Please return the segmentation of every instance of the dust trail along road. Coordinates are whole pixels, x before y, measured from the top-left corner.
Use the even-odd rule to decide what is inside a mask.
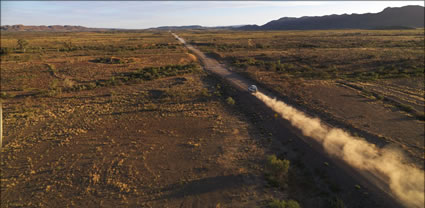
[[[321,146],[326,153],[337,159],[336,163],[343,169],[355,170],[357,172],[350,174],[358,180],[367,180],[373,190],[384,193],[379,194],[394,199],[396,203],[400,203],[404,206],[409,207],[424,207],[424,172],[421,170],[407,164],[402,163],[404,157],[400,150],[388,148],[379,148],[363,139],[351,135],[341,129],[333,128],[323,123],[320,119],[308,117],[302,112],[284,103],[262,93],[258,92],[254,96],[260,100],[271,109],[280,114],[282,118],[289,121],[292,125],[300,130],[304,136],[302,139],[307,140],[313,140]],[[173,33],[171,34],[182,43],[198,57],[203,64],[205,69],[219,75],[224,78],[235,87],[241,91],[247,91],[250,82],[242,77],[228,70],[222,65],[215,60],[207,57],[200,51],[191,45],[186,43],[187,42]],[[346,168],[347,165],[352,168]],[[309,143],[312,141],[305,141]]]
[[[255,96],[275,111],[279,113],[283,118],[290,121],[292,125],[300,129],[304,135],[316,140],[323,145],[326,152],[341,159],[350,165],[361,170],[365,170],[373,174],[377,177],[387,178],[387,182],[393,194],[401,200],[406,205],[410,207],[423,207],[424,203],[424,174],[422,170],[402,163],[403,157],[399,151],[389,148],[379,148],[361,138],[352,136],[341,129],[335,128],[331,128],[325,125],[317,118],[310,118],[303,113],[288,105],[283,102],[271,98],[261,93],[256,93]]]

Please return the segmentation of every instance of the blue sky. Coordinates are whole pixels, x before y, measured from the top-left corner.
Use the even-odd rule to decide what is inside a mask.
[[[406,5],[424,5],[424,1],[314,1],[310,2],[306,1],[215,1],[131,1],[127,2],[119,1],[112,1],[106,2],[96,1],[1,1],[1,25],[23,24],[28,25],[79,25],[88,27],[141,29],[160,26],[198,25],[209,26],[217,26],[251,24],[261,25],[278,18],[285,17],[318,16],[332,14],[379,12],[388,7],[398,7]]]

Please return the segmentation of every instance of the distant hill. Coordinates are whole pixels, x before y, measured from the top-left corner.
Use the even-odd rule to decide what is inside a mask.
[[[45,25],[40,26],[36,26],[16,25],[6,25],[0,27],[0,31],[47,31],[58,32],[77,31],[100,31],[111,30],[111,29],[91,28],[89,28],[81,26],[59,25],[43,26]]]
[[[406,7],[393,8],[389,7],[378,13],[352,14],[317,16],[307,16],[298,18],[286,17],[271,21],[261,26],[255,25],[241,25],[225,26],[207,27],[199,25],[179,26],[166,26],[151,28],[149,29],[158,30],[167,30],[204,29],[226,29],[249,30],[304,30],[327,29],[399,29],[424,28],[424,7],[420,6],[404,6]],[[93,28],[89,28],[81,26],[59,25],[43,26],[6,25],[0,27],[0,31],[49,31],[56,32],[79,31],[102,31],[129,30],[127,29]]]
[[[198,25],[190,25],[188,26],[164,26],[153,28],[149,28],[151,29],[168,30],[177,30],[194,29],[232,29],[239,28],[244,26],[246,25],[241,25],[223,26],[215,26],[209,27]]]
[[[271,21],[262,26],[254,25],[248,25],[238,28],[242,30],[304,30],[327,29],[397,29],[420,28],[424,27],[424,7],[420,6],[405,6],[398,8],[393,8],[389,7],[378,13],[354,14],[332,15],[296,18],[286,17]]]
[[[0,27],[0,31],[37,31],[65,32],[86,31],[136,31],[136,29],[123,29],[103,28],[89,28],[81,26],[59,25],[43,26],[45,25],[38,26],[16,25],[6,25]],[[154,30],[175,30],[198,29],[233,29],[244,26],[246,25],[223,26],[211,27],[207,27],[199,25],[191,25],[187,26],[163,26],[149,29]]]
[[[169,30],[173,30],[190,29],[202,29],[206,28],[200,25],[190,25],[188,26],[164,26],[153,28],[149,28],[152,29]]]

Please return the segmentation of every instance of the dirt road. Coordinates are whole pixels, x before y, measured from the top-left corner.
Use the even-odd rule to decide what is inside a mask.
[[[204,53],[199,50],[195,48],[191,45],[186,43],[185,40],[184,40],[173,33],[173,36],[177,39],[182,43],[198,57],[203,64],[205,69],[219,75],[227,80],[235,87],[239,90],[248,92],[247,89],[249,85],[250,87],[249,81],[238,75],[229,71],[221,64],[215,60],[207,57]]]
[[[284,138],[297,136],[295,147],[304,151],[302,161],[310,168],[314,169],[323,166],[323,161],[332,161],[335,166],[331,169],[327,169],[327,173],[333,182],[340,184],[344,187],[353,187],[359,184],[367,191],[370,198],[376,205],[386,207],[402,207],[401,203],[393,195],[390,190],[388,183],[376,176],[368,172],[356,170],[339,159],[328,156],[321,145],[309,138],[304,137],[299,130],[291,126],[287,121],[272,119],[269,124],[272,131],[277,131],[276,134]],[[206,56],[203,52],[195,48],[177,35],[173,33],[171,34],[198,57],[206,70],[222,77],[235,88],[242,92],[239,98],[242,102],[246,102],[246,108],[253,112],[264,111],[264,114],[274,115],[274,112],[269,109],[261,102],[247,92],[247,89],[252,83],[239,75],[226,69],[226,67],[215,60]],[[348,201],[355,201],[357,197],[363,196],[350,196]],[[268,92],[261,91],[270,97],[277,97]],[[350,192],[350,188],[343,188],[345,192]]]

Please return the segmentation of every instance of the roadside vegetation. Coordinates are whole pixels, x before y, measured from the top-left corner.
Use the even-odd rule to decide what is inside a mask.
[[[250,74],[257,71],[307,79],[341,79],[367,81],[382,79],[401,78],[423,76],[424,72],[423,53],[423,30],[407,30],[401,31],[395,30],[379,31],[367,30],[329,31],[252,32],[248,33],[231,31],[213,33],[205,36],[201,33],[185,33],[181,34],[188,42],[200,48],[211,56],[228,62],[239,70]]]
[[[183,199],[195,204],[198,199],[209,200],[211,194],[218,196],[211,204],[218,206],[266,207],[269,200],[274,197],[282,199],[287,190],[275,193],[275,189],[282,188],[259,185],[265,179],[259,159],[263,159],[264,130],[259,131],[238,109],[242,103],[238,102],[237,93],[219,79],[204,72],[194,57],[190,54],[167,33],[141,32],[110,33],[106,32],[61,33],[25,32],[21,33],[2,33],[1,66],[1,101],[3,105],[4,131],[1,165],[1,197],[2,205],[21,207],[109,206],[178,207]],[[277,172],[270,172],[271,181],[286,183],[283,175]],[[197,197],[185,199],[187,193]],[[285,208],[290,205],[293,201],[285,201]],[[209,189],[204,194],[198,191],[204,189]],[[253,180],[251,184],[244,183]]]
[[[424,95],[424,42],[423,29],[409,29],[407,30],[341,30],[289,31],[204,31],[190,30],[179,32],[179,36],[211,57],[227,65],[233,71],[256,83],[260,89],[268,89],[287,102],[329,121],[334,125],[348,129],[361,135],[373,143],[394,143],[407,152],[417,166],[423,168],[423,149]],[[395,129],[409,129],[409,131],[395,131]]]
[[[248,203],[255,204],[267,197],[260,194],[254,199],[249,199],[237,180],[226,181],[241,174],[239,169],[248,167],[238,165],[234,160],[224,159],[221,151],[240,154],[228,148],[230,139],[234,137],[233,130],[237,128],[243,140],[231,144],[247,151],[246,158],[262,157],[256,153],[249,154],[256,146],[248,142],[251,138],[244,126],[249,124],[228,111],[223,90],[217,82],[206,75],[192,56],[167,33],[137,32],[115,33],[2,33],[1,80],[1,101],[3,105],[4,137],[1,152],[1,196],[2,206],[29,207],[58,207],[75,206],[79,207],[126,206],[151,207],[178,207],[181,193],[202,181],[206,181],[204,186],[208,187],[211,180],[218,188],[197,197],[205,198],[210,194],[221,194],[222,190],[238,193],[232,199],[221,196],[211,203],[226,205],[234,203]],[[229,175],[221,177],[224,165]],[[211,163],[211,157],[223,162]],[[192,190],[191,194],[198,195],[197,190]],[[166,169],[169,164],[178,164]]]
[[[90,90],[100,86],[111,86],[130,81],[134,82],[152,80],[164,77],[175,76],[192,72],[196,68],[191,57],[186,53],[184,48],[180,46],[166,33],[133,32],[123,33],[98,32],[64,33],[30,32],[21,33],[11,32],[2,32],[1,46],[2,88],[2,98],[18,96],[52,96],[68,91]]]
[[[363,82],[367,83],[381,81],[391,84],[392,80],[414,80],[413,82],[420,86],[414,94],[423,98],[424,72],[425,67],[423,54],[424,46],[423,30],[348,30],[336,31],[328,30],[324,31],[252,32],[248,33],[231,31],[216,32],[208,35],[188,32],[180,34],[190,43],[198,47],[212,57],[233,66],[233,70],[261,83],[268,84],[280,80],[296,80],[329,81],[340,80],[340,82]],[[413,106],[400,100],[389,98],[381,92],[371,92],[380,100],[394,106],[418,119],[423,120],[423,108],[419,105]],[[281,89],[284,86],[276,86]]]
[[[1,101],[4,108],[4,147],[1,151],[1,201],[9,206],[24,207],[85,207],[118,207],[122,206],[149,207],[178,207],[185,203],[195,206],[202,202],[217,207],[274,207],[297,208],[306,203],[320,202],[320,207],[344,207],[343,201],[336,196],[342,193],[340,186],[329,182],[329,177],[323,171],[329,164],[309,172],[300,158],[303,152],[291,146],[293,139],[276,137],[262,125],[271,119],[256,111],[245,115],[242,109],[250,106],[240,101],[240,95],[215,76],[204,73],[196,59],[167,32],[146,31],[118,32],[86,32],[52,33],[41,32],[1,33]],[[233,70],[261,83],[286,83],[291,85],[291,91],[299,90],[300,79],[313,80],[371,81],[388,80],[398,77],[421,77],[418,73],[423,65],[418,54],[423,38],[413,31],[402,31],[403,40],[389,41],[395,34],[382,32],[385,42],[366,32],[331,32],[327,38],[322,38],[324,32],[306,32],[302,35],[278,32],[243,34],[236,32],[211,32],[211,36],[189,31],[182,36],[212,56],[231,65]],[[353,45],[379,47],[383,50],[366,50],[369,58]],[[379,61],[393,61],[367,75],[374,64],[381,65]],[[374,96],[378,100],[392,99],[387,95],[366,93],[365,96]],[[400,102],[400,108],[407,112],[417,112],[407,104]],[[286,157],[275,149],[277,143],[284,146]],[[362,38],[366,33],[378,43],[372,44]],[[392,58],[403,50],[405,55],[404,60]],[[344,52],[353,52],[343,58],[335,56]],[[351,60],[370,60],[353,65]],[[278,155],[265,156],[265,152]]]
[[[284,160],[278,159],[275,155],[271,155],[267,157],[266,168],[265,166],[266,173],[266,177],[268,181],[271,185],[276,187],[287,188],[288,173],[290,165],[290,161],[288,160]]]
[[[297,202],[293,200],[289,200],[287,201],[275,199],[268,203],[268,208],[300,208],[300,206]]]

